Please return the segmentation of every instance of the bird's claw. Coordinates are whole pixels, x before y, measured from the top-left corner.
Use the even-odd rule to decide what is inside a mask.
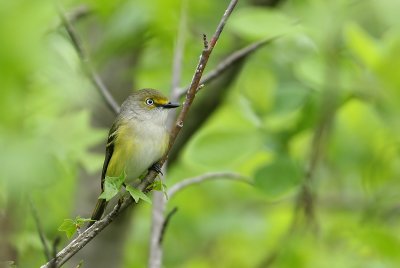
[[[158,163],[154,163],[149,169],[150,170],[152,170],[158,173],[159,174],[164,175],[162,171],[161,167]]]

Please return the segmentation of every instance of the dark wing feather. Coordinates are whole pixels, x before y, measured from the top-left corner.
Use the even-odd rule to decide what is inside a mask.
[[[111,128],[109,132],[108,138],[107,142],[106,147],[105,157],[102,170],[101,179],[101,185],[102,191],[104,190],[103,187],[104,182],[108,166],[114,151],[114,143],[116,138],[117,132],[116,134],[117,127],[117,123],[114,123]]]
[[[106,150],[104,162],[102,171],[101,180],[101,185],[102,193],[104,190],[104,182],[108,166],[114,151],[114,144],[117,133],[116,132],[117,128],[117,124],[115,123],[114,123],[111,128],[109,132],[108,138],[106,146]],[[105,199],[98,199],[98,201],[94,210],[92,214],[91,219],[92,220],[88,225],[89,228],[95,221],[100,220],[108,203]]]

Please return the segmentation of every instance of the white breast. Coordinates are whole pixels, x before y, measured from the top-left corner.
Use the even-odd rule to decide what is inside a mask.
[[[135,139],[134,143],[135,153],[133,153],[129,161],[131,163],[127,163],[127,179],[130,180],[138,178],[141,175],[153,164],[161,158],[165,152],[167,146],[168,138],[168,133],[166,129],[163,124],[159,124],[159,122],[154,122],[150,120],[145,121],[138,122],[136,123],[140,123],[140,127],[135,126],[134,133]]]

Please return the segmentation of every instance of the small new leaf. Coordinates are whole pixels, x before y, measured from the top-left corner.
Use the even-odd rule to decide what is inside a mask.
[[[126,185],[126,189],[130,194],[137,204],[140,199],[142,199],[144,201],[150,203],[148,204],[152,204],[152,202],[150,198],[141,191],[133,187],[128,185],[127,187]]]
[[[77,229],[75,222],[71,219],[64,219],[63,223],[58,227],[58,231],[65,232],[68,239],[72,237],[75,233]]]
[[[121,188],[123,183],[124,183],[126,177],[126,173],[124,172],[118,177],[110,177],[106,176],[105,179],[103,187],[105,189],[99,197],[99,199],[106,199],[106,201],[108,201],[112,199],[115,195],[117,195]]]
[[[68,239],[72,237],[78,229],[80,229],[84,224],[93,220],[86,218],[82,218],[78,216],[73,220],[74,219],[64,219],[63,223],[58,227],[58,231],[65,232]]]
[[[165,184],[159,179],[160,180],[156,180],[145,189],[160,191],[164,194],[166,199],[168,200],[167,188]]]

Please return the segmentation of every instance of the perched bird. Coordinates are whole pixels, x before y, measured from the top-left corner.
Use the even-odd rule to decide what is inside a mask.
[[[126,172],[126,183],[137,178],[164,156],[168,147],[170,135],[166,126],[167,118],[169,109],[181,106],[175,103],[171,103],[162,93],[154,89],[142,89],[135,92],[125,100],[109,132],[106,148],[105,157],[101,177],[101,185],[102,193],[104,190],[104,182],[106,177],[117,177]],[[93,212],[91,217],[92,221],[89,226],[101,218],[108,203],[105,199],[99,199]]]

